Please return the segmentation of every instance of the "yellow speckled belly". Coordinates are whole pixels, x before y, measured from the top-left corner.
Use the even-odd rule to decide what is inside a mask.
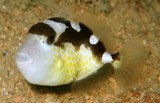
[[[54,50],[53,59],[54,64],[50,66],[52,66],[53,72],[56,70],[57,74],[56,72],[57,77],[59,81],[59,84],[64,83],[69,83],[73,81],[77,81],[82,79],[88,76],[94,72],[96,72],[103,64],[97,57],[93,55],[92,50],[91,52],[90,48],[87,48],[83,45],[82,44],[78,50],[70,43],[65,43],[64,46],[64,48],[62,48],[55,46],[53,52]],[[54,74],[55,76],[55,73],[53,73]],[[52,73],[51,74],[52,76]]]

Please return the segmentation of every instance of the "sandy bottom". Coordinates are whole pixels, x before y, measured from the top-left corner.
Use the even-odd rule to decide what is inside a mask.
[[[159,103],[160,101],[160,55],[159,57],[160,49],[160,1],[158,0],[117,0],[111,0],[107,2],[104,0],[48,0],[44,2],[44,0],[14,0],[1,0],[0,3],[0,102],[3,103],[125,103]],[[109,78],[108,81],[97,90],[89,93],[83,93],[79,95],[75,95],[71,92],[65,90],[69,87],[44,87],[29,85],[18,70],[15,63],[14,57],[17,51],[27,34],[28,29],[35,23],[41,20],[48,18],[57,16],[61,16],[66,17],[72,19],[79,20],[77,15],[82,13],[85,11],[89,11],[93,13],[98,18],[104,21],[105,25],[109,29],[107,33],[115,38],[117,42],[117,47],[119,47],[134,37],[138,37],[142,39],[145,46],[147,50],[147,58],[146,63],[143,74],[138,83],[131,89],[123,92],[119,92],[117,86],[112,77]],[[93,17],[87,19],[94,21]],[[98,27],[101,24],[94,24]],[[111,46],[113,45],[107,44]]]

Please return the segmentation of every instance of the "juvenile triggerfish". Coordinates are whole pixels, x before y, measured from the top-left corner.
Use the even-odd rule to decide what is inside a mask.
[[[17,66],[24,77],[29,83],[38,85],[51,86],[56,86],[63,85],[75,82],[80,81],[93,75],[97,73],[101,69],[108,69],[101,67],[108,63],[113,66],[114,70],[113,74],[114,74],[118,81],[121,81],[122,85],[128,82],[134,81],[141,72],[145,59],[145,49],[143,45],[139,39],[135,39],[131,41],[125,45],[118,51],[112,54],[107,51],[103,43],[100,39],[92,30],[82,23],[76,23],[60,17],[54,17],[56,18],[51,18],[47,20],[42,21],[34,25],[29,29],[27,38],[17,52],[15,60],[16,60]]]

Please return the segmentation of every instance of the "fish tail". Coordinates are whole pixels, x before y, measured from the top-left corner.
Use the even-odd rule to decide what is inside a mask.
[[[120,86],[120,87],[125,88],[130,86],[136,82],[140,76],[143,71],[143,66],[145,62],[146,56],[146,50],[142,42],[143,41],[137,38],[136,38],[132,40],[123,46],[118,53],[112,55],[114,60],[112,63],[112,65],[114,69],[114,76],[117,82]]]

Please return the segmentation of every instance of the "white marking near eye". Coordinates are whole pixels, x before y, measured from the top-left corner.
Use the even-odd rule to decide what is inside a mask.
[[[113,60],[111,54],[107,52],[104,52],[102,56],[102,62],[105,63],[111,63]]]
[[[64,32],[65,32],[65,29],[68,28],[64,23],[56,22],[55,22],[51,20],[45,20],[41,22],[44,23],[48,25],[52,28],[54,28],[52,29],[56,32],[56,36],[54,42],[58,42],[57,41],[60,35]]]
[[[59,22],[55,22],[51,20],[45,20],[41,22],[44,23],[48,25],[55,30],[56,33],[60,33],[60,34],[64,32],[66,28],[69,28],[64,24]]]
[[[81,30],[81,29],[79,25],[79,24],[76,23],[71,21],[70,23],[72,28],[78,32]]]
[[[90,44],[95,45],[98,43],[99,39],[99,38],[94,35],[91,35],[89,40]]]

